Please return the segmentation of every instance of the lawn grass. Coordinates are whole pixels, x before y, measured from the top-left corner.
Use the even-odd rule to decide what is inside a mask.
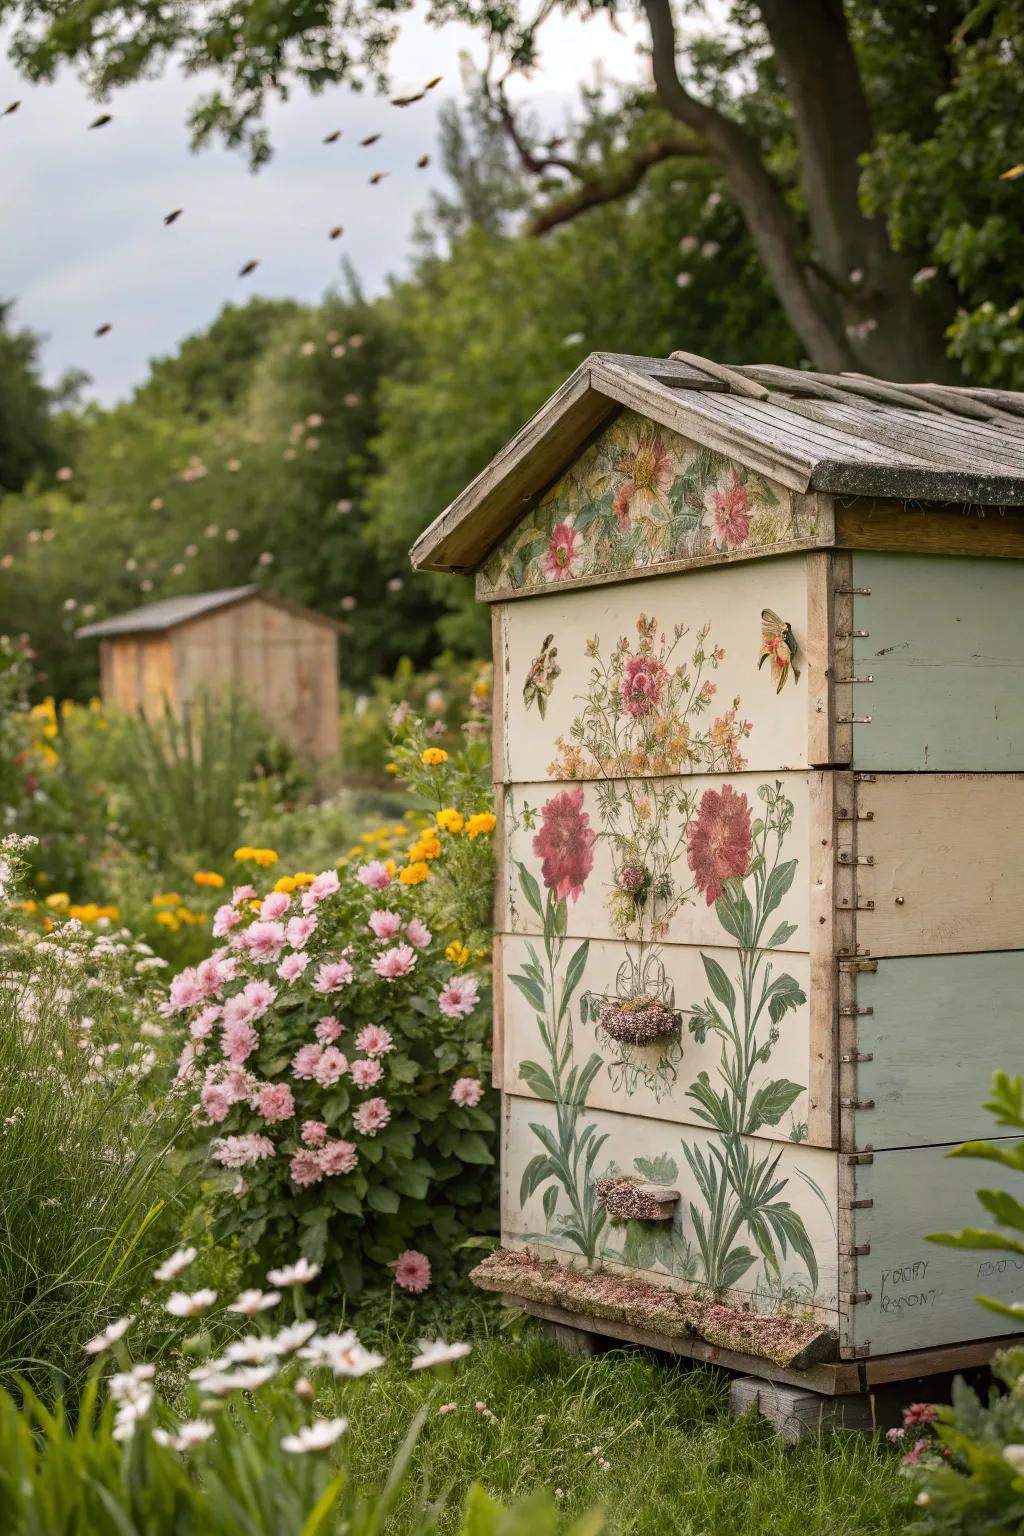
[[[352,1475],[366,1490],[379,1486],[414,1411],[426,1401],[431,1407],[393,1530],[401,1532],[424,1490],[446,1504],[440,1529],[448,1529],[468,1485],[478,1480],[494,1495],[511,1502],[544,1485],[560,1491],[559,1502],[567,1512],[580,1513],[599,1504],[606,1514],[606,1536],[888,1536],[903,1531],[912,1503],[895,1455],[879,1442],[847,1432],[787,1450],[761,1420],[732,1421],[728,1410],[728,1377],[709,1368],[669,1363],[639,1351],[617,1349],[593,1358],[578,1358],[559,1349],[531,1326],[516,1337],[485,1338],[447,1375],[409,1374],[400,1363],[341,1391],[337,1409],[350,1416],[349,1447]],[[456,1410],[440,1416],[438,1405],[457,1402]],[[485,1402],[494,1419],[475,1409]]]

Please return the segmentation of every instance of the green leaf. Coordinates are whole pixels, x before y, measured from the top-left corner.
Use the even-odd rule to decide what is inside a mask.
[[[767,1002],[770,1019],[775,1024],[779,1023],[786,1013],[803,1005],[806,1000],[806,995],[792,976],[785,974],[776,978],[764,992],[761,1002]]]
[[[543,1199],[543,1207],[546,1220],[550,1221],[554,1214],[557,1204],[559,1192],[559,1188],[556,1183],[552,1183],[544,1190]]]
[[[554,1102],[557,1098],[554,1082],[546,1070],[536,1062],[526,1061],[519,1065],[519,1075],[533,1093],[545,1101]]]
[[[976,1250],[988,1250],[1003,1251],[1024,1254],[1024,1243],[1006,1235],[983,1229],[965,1228],[955,1233],[945,1233],[929,1234],[927,1240],[942,1246]]]
[[[634,1157],[634,1166],[638,1172],[653,1183],[664,1184],[673,1184],[678,1178],[679,1174],[678,1165],[675,1160],[666,1154],[660,1154],[654,1158]]]
[[[544,1016],[546,1009],[546,996],[544,987],[533,978],[522,974],[514,973],[508,978],[517,987],[530,1005],[539,1015]]]
[[[494,1163],[494,1157],[491,1150],[482,1136],[476,1132],[469,1132],[461,1134],[457,1139],[455,1146],[455,1154],[465,1162],[483,1165],[489,1165]]]
[[[977,1194],[978,1200],[995,1218],[999,1224],[1024,1232],[1024,1205],[1008,1192],[988,1189],[978,1189]]]
[[[521,889],[526,900],[537,916],[543,921],[544,917],[544,906],[539,885],[535,878],[521,861],[517,861],[516,865]]]
[[[797,860],[791,860],[778,866],[772,871],[765,884],[762,905],[762,920],[779,905],[792,885],[797,867]]]
[[[399,1194],[393,1189],[379,1184],[370,1186],[367,1195],[367,1204],[373,1209],[385,1214],[395,1214],[399,1209],[400,1203]]]
[[[763,1125],[777,1125],[783,1116],[804,1090],[803,1085],[780,1078],[763,1085],[756,1091],[750,1102],[744,1127],[744,1134],[752,1134]]]
[[[1024,1172],[1024,1141],[1007,1147],[996,1141],[968,1141],[952,1149],[946,1156],[953,1158],[974,1158],[982,1160],[994,1161],[1015,1172]]]
[[[782,922],[775,930],[767,942],[767,948],[773,949],[783,946],[794,936],[798,929],[798,925],[790,923]]]
[[[732,1016],[735,1012],[736,996],[734,987],[722,967],[716,960],[702,952],[701,958],[708,981],[715,996],[727,1009]]]
[[[559,1011],[559,1023],[564,1018],[570,1004],[573,995],[583,976],[589,952],[589,940],[585,940],[575,951],[567,966]]]
[[[548,1155],[542,1153],[534,1156],[527,1164],[521,1179],[519,1202],[521,1208],[545,1179],[557,1176],[557,1170]]]

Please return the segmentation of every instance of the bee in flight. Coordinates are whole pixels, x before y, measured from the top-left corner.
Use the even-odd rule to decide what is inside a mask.
[[[799,680],[800,674],[795,662],[798,651],[798,646],[790,624],[782,620],[772,609],[764,608],[761,614],[762,641],[758,669],[769,659],[771,666],[771,674],[776,683],[776,693],[781,692],[791,671],[795,682]]]

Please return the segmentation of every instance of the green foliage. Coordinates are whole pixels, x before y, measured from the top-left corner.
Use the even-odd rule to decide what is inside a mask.
[[[0,300],[0,492],[19,490],[38,469],[51,472],[58,466],[62,434],[52,420],[51,409],[61,392],[48,390],[41,380],[38,356],[40,338],[26,330],[15,331],[11,325],[12,304]],[[71,393],[77,381],[65,380],[63,390]]]

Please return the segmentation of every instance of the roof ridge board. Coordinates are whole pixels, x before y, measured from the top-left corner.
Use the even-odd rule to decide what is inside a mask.
[[[1024,417],[1024,392],[1004,390],[992,387],[978,386],[963,386],[971,398],[983,404],[988,404],[1015,417]]]
[[[823,382],[821,378],[808,371],[786,368],[782,365],[761,364],[757,365],[743,365],[737,370],[770,386],[778,380],[776,392],[786,394],[795,393],[798,398],[805,395],[809,398],[833,399],[842,400],[846,398],[843,392]]]
[[[954,413],[968,420],[989,421],[996,421],[1010,417],[1012,413],[1005,413],[993,406],[986,405],[974,399],[970,391],[960,387],[929,383],[913,383],[901,387],[924,399],[937,399],[940,403],[952,397],[954,401],[952,408]]]
[[[921,433],[919,414],[897,415],[895,408],[887,417],[877,416],[871,421],[862,423],[861,430],[877,433],[888,431],[911,444],[927,450],[933,459],[948,460],[955,455],[955,467],[963,467],[964,459],[1004,474],[1015,465],[1024,473],[1024,435],[1001,435],[980,424],[970,429],[967,424],[945,417],[931,419],[929,432]],[[859,410],[854,403],[827,402],[833,410],[845,414]]]
[[[926,400],[920,400],[900,385],[891,381],[875,379],[855,371],[845,371],[836,376],[841,387],[851,394],[887,405],[892,405],[921,412],[934,412],[937,408]],[[950,408],[941,406],[937,409],[943,414],[954,414]]]
[[[834,402],[813,402],[785,397],[774,397],[768,401],[758,402],[742,400],[736,397],[712,397],[716,400],[745,412],[752,408],[759,413],[777,411],[783,416],[790,414],[801,418],[800,423],[791,423],[792,430],[799,433],[801,438],[819,449],[819,460],[825,458],[834,459],[838,453],[845,453],[851,463],[880,463],[876,449],[883,447],[894,463],[903,463],[906,457],[872,439],[867,442],[817,414],[817,407]],[[807,430],[805,422],[810,420],[823,429],[824,435]],[[917,467],[926,467],[922,461]]]
[[[731,391],[742,396],[758,399],[766,398],[768,391],[757,381],[749,381],[738,370],[681,349],[670,354],[670,361],[682,361],[728,386]]]

